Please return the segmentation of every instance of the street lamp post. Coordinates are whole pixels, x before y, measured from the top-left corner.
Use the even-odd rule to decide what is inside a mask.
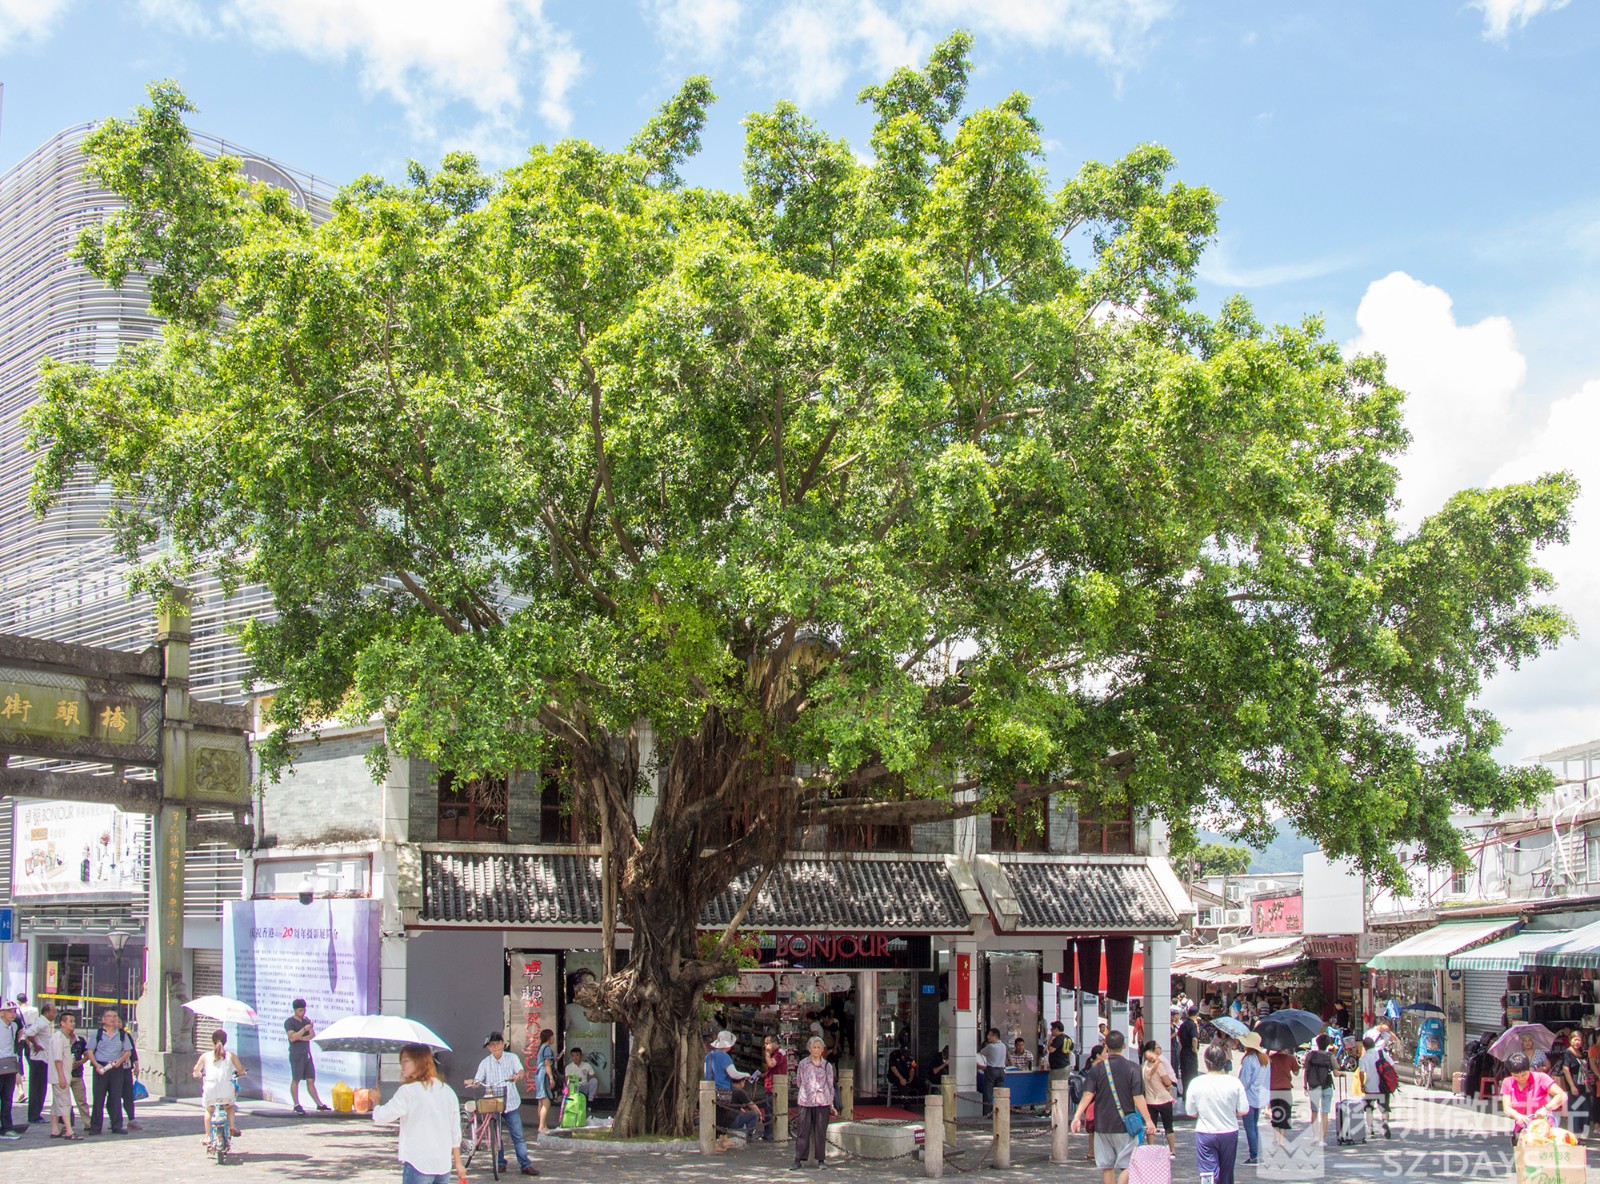
[[[115,985],[115,1005],[120,1015],[123,1009],[123,997],[125,986],[122,976],[122,965],[124,949],[129,938],[129,934],[112,932],[106,937],[114,952],[116,968]]]

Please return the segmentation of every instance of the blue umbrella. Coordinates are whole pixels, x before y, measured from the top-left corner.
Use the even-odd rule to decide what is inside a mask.
[[[1250,1031],[1249,1027],[1241,1021],[1225,1015],[1212,1021],[1213,1027],[1227,1035],[1234,1038],[1240,1038]]]

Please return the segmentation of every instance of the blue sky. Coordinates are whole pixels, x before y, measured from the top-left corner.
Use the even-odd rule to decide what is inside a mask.
[[[1184,181],[1210,185],[1224,197],[1221,232],[1201,275],[1205,304],[1242,290],[1271,321],[1318,313],[1347,348],[1382,350],[1409,391],[1416,444],[1402,471],[1407,517],[1432,511],[1451,489],[1571,466],[1598,492],[1584,498],[1571,547],[1551,561],[1564,583],[1560,598],[1592,636],[1495,683],[1488,700],[1516,730],[1507,755],[1518,756],[1600,736],[1600,333],[1600,163],[1592,131],[1600,97],[1600,16],[1592,0],[1497,0],[1307,3],[1175,0],[155,0],[0,0],[1,171],[64,126],[129,110],[150,78],[176,77],[202,109],[194,125],[338,182],[466,145],[497,166],[513,162],[529,143],[572,135],[619,147],[686,73],[708,72],[720,95],[692,181],[737,186],[743,113],[792,97],[828,128],[864,148],[868,121],[853,95],[959,26],[977,35],[971,105],[989,104],[1015,88],[1034,95],[1057,179],[1150,139],[1174,149]]]

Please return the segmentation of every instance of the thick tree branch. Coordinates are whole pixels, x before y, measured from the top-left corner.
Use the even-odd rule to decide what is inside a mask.
[[[604,493],[609,517],[616,537],[625,554],[636,566],[640,561],[640,556],[629,538],[618,514],[608,461],[606,457],[601,417],[602,399],[602,387],[589,359],[585,356],[579,360],[590,397],[590,420],[598,473]]]
[[[396,568],[396,577],[410,595],[442,621],[450,632],[460,635],[466,632],[466,627],[457,616],[451,613],[438,601],[414,578],[403,568]]]

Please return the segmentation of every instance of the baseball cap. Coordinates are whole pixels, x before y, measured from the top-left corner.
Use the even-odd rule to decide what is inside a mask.
[[[503,1043],[505,1039],[503,1033],[499,1031],[492,1031],[486,1038],[484,1042],[483,1047],[487,1048],[490,1044],[497,1042]]]

